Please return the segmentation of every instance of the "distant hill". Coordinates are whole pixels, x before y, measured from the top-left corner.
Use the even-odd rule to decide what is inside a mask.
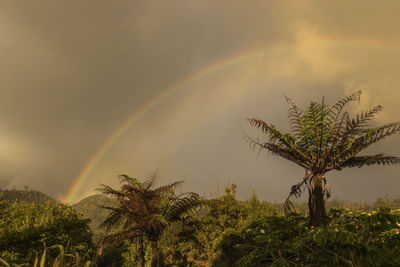
[[[38,191],[32,190],[31,189],[19,190],[14,189],[8,190],[9,189],[4,190],[0,189],[0,200],[5,200],[13,202],[14,201],[22,201],[38,203],[45,203],[48,201],[56,203],[57,201],[49,196],[45,194]]]
[[[89,196],[83,199],[77,203],[72,205],[73,208],[82,213],[84,217],[91,220],[90,226],[93,231],[97,232],[102,231],[98,227],[104,220],[108,215],[109,211],[102,208],[98,207],[98,205],[108,206],[112,206],[114,202],[113,200],[103,195],[97,194]]]
[[[82,213],[83,217],[91,220],[90,227],[93,231],[98,233],[103,231],[97,227],[104,221],[110,212],[97,206],[99,205],[110,206],[114,203],[113,200],[103,195],[96,194],[90,196],[83,199],[77,203],[72,205],[73,208],[79,212]],[[37,203],[41,204],[49,201],[55,203],[59,202],[44,193],[26,188],[25,190],[19,190],[15,189],[7,190],[9,189],[3,190],[0,187],[0,200],[6,200],[11,202],[18,201],[23,201]]]

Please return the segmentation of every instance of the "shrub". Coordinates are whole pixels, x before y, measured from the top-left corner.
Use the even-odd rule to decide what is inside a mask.
[[[92,233],[88,225],[89,220],[81,218],[79,214],[70,207],[60,204],[52,204],[49,202],[42,204],[22,202],[14,202],[2,201],[0,204],[0,258],[11,264],[33,263],[36,255],[44,253],[44,246],[48,248],[55,245],[62,246],[70,254],[74,256],[70,258],[71,264],[78,264],[85,259],[91,257],[94,252],[92,241]],[[55,248],[47,251],[46,259],[52,261],[57,257],[59,253]]]

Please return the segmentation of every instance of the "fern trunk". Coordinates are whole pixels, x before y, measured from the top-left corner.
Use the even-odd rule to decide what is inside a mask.
[[[310,220],[309,225],[312,227],[317,227],[321,225],[329,224],[330,220],[326,213],[324,195],[324,191],[322,185],[323,175],[315,175],[312,180],[312,184],[308,186],[309,192],[309,199],[308,203]]]
[[[153,241],[155,240],[151,241],[151,267],[156,267],[158,266],[158,262],[157,247],[157,241]]]
[[[143,238],[141,237],[137,239],[136,248],[136,256],[138,264],[139,267],[144,267],[145,265],[145,255],[143,245]]]

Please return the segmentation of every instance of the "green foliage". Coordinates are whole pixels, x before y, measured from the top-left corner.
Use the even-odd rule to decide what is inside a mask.
[[[169,266],[228,266],[377,266],[400,266],[400,209],[394,210],[387,208],[372,209],[380,203],[397,203],[396,199],[386,198],[364,207],[370,211],[357,210],[361,205],[350,206],[354,210],[344,209],[332,209],[328,215],[331,221],[330,225],[308,228],[308,217],[296,213],[292,213],[286,216],[277,214],[275,208],[270,204],[259,201],[255,195],[247,201],[240,201],[235,198],[235,187],[227,189],[225,195],[216,199],[206,200],[209,204],[192,222],[187,225],[176,224],[164,234],[161,244]],[[349,204],[336,200],[331,206],[341,206]]]
[[[16,264],[33,263],[36,256],[47,250],[47,254],[45,258],[52,262],[61,254],[72,254],[70,264],[78,264],[86,258],[90,257],[93,252],[92,233],[88,226],[89,220],[80,218],[79,214],[70,207],[60,204],[56,204],[49,202],[43,204],[22,202],[14,202],[2,201],[0,204],[0,257],[9,263]]]
[[[237,229],[242,228],[272,214],[276,210],[269,203],[259,201],[254,193],[251,199],[247,201],[240,201],[235,198],[236,189],[236,185],[232,184],[231,188],[227,188],[224,195],[216,199],[204,200],[206,207],[201,210],[196,218],[185,225],[179,224],[174,225],[163,237],[161,243],[168,263],[191,263],[198,264],[202,266],[209,266],[218,261],[221,263],[226,261],[229,263],[234,260],[225,248],[234,243],[239,239],[231,234]],[[231,240],[226,239],[228,235]]]
[[[353,212],[346,210],[331,210],[330,215],[332,219],[332,223],[328,226],[312,229],[304,236],[295,238],[293,244],[292,248],[296,253],[298,258],[320,266],[326,264],[338,266],[348,265],[351,266],[400,266],[400,211],[392,211],[388,208],[381,208],[377,211],[369,212]]]
[[[332,208],[328,215],[331,221],[329,225],[308,228],[308,216],[292,213],[286,216],[278,212],[282,207],[258,200],[254,192],[250,199],[243,201],[236,199],[236,185],[225,189],[225,194],[217,198],[202,200],[204,205],[191,221],[169,223],[169,227],[164,231],[157,250],[159,266],[190,266],[194,267],[207,266],[329,266],[400,266],[400,198],[383,197],[370,204],[361,204],[345,202],[335,199],[326,204]],[[115,246],[104,247],[100,257],[94,254],[88,222],[70,207],[59,205],[1,201],[0,206],[0,266],[118,266],[129,267],[138,266],[137,241],[126,240]],[[142,244],[146,261],[145,267],[149,267],[152,257],[152,242],[148,239],[144,239]],[[300,211],[306,211],[306,204],[295,207]],[[376,208],[385,205],[393,208]]]
[[[31,190],[27,187],[25,187],[25,190],[18,190],[14,189],[8,190],[9,189],[3,190],[0,189],[0,200],[6,200],[12,202],[17,201],[21,201],[39,203],[43,204],[47,202],[50,202],[54,204],[58,201],[41,192],[35,191],[36,190]]]
[[[104,247],[103,251],[100,256],[99,254],[97,262],[98,266],[108,266],[113,267],[111,266],[120,267],[135,267],[139,266],[137,255],[137,248],[135,242],[125,241],[115,246],[110,246]],[[143,243],[144,248],[144,252],[145,264],[146,267],[150,266],[151,254],[151,250],[149,242],[145,239]]]
[[[387,208],[382,208],[369,213],[360,211],[354,212],[347,210],[331,210],[329,216],[332,220],[329,225],[308,229],[307,224],[307,218],[294,214],[287,216],[279,216],[275,215],[267,217],[245,227],[236,229],[224,237],[224,244],[228,244],[223,250],[224,258],[214,266],[267,266],[363,266],[400,266],[400,210],[392,211]]]
[[[125,263],[131,261],[130,257],[128,259],[122,255],[127,252],[129,250],[129,246],[128,245],[123,243],[118,246],[104,248],[104,249],[98,259],[98,265],[100,266],[104,266],[115,267],[124,266]]]
[[[306,218],[294,214],[287,216],[279,216],[275,215],[266,217],[238,230],[235,235],[240,237],[240,241],[232,245],[231,250],[236,259],[234,266],[257,266],[268,263],[270,264],[274,263],[281,266],[277,263],[288,262],[285,256],[290,255],[290,249],[289,245],[291,240],[295,237],[304,234],[307,230],[307,222]]]

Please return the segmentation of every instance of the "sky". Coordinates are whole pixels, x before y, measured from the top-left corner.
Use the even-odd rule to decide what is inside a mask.
[[[325,1],[310,0],[250,1],[173,0],[169,1],[108,1],[104,0],[64,1],[2,1],[0,7],[0,188],[21,188],[27,186],[61,200],[65,199],[76,181],[90,165],[73,197],[67,200],[72,203],[95,192],[101,182],[118,188],[117,175],[124,174],[143,180],[157,171],[159,176],[158,186],[178,180],[185,180],[183,191],[194,191],[205,197],[217,196],[230,183],[238,184],[238,197],[245,199],[254,190],[260,199],[279,202],[284,201],[291,186],[299,181],[305,173],[300,167],[275,156],[252,151],[243,138],[243,133],[258,134],[245,120],[250,117],[260,118],[283,130],[288,130],[286,94],[302,108],[324,96],[326,102],[332,104],[353,91],[363,90],[361,102],[348,107],[354,113],[381,104],[385,108],[374,121],[374,126],[399,120],[400,71],[400,2],[388,0],[381,2],[367,0]],[[400,196],[399,166],[383,167],[378,166],[332,172],[326,175],[334,197],[355,201],[373,201],[382,196]],[[368,149],[367,153],[385,152],[390,155],[400,155],[400,135],[390,137]],[[91,163],[97,154],[95,165]]]

